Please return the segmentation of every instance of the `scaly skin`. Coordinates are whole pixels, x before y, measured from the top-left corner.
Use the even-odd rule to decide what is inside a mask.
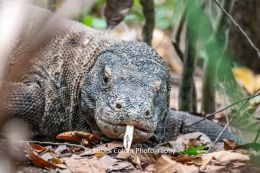
[[[180,132],[183,123],[189,120],[196,120],[196,118],[185,116],[175,116],[169,113],[169,94],[170,90],[169,81],[169,73],[166,65],[156,51],[146,44],[138,42],[126,42],[114,39],[106,35],[102,32],[91,29],[79,23],[68,20],[60,19],[62,25],[56,28],[51,38],[46,41],[32,59],[30,70],[17,81],[4,84],[5,88],[2,93],[6,93],[1,97],[0,111],[5,113],[8,118],[18,118],[27,121],[31,126],[34,137],[54,138],[59,133],[72,130],[83,130],[98,134],[103,134],[110,137],[122,139],[125,129],[127,123],[135,126],[134,137],[134,142],[147,141],[149,138],[157,141],[174,139]],[[24,27],[24,31],[21,38],[18,43],[14,43],[15,47],[14,51],[10,57],[10,63],[15,65],[17,59],[24,54],[24,50],[33,39],[35,35],[35,27],[37,27],[37,22],[48,19],[50,14],[43,11],[30,17]],[[210,126],[204,123],[196,126],[201,131],[214,138],[217,136],[210,131]],[[218,129],[222,128],[215,124],[209,123]],[[189,132],[188,128],[187,130],[183,132]],[[193,131],[197,129],[191,128]]]
[[[84,109],[94,108],[94,118],[99,128],[106,135],[113,138],[123,138],[127,124],[133,125],[135,126],[134,137],[134,141],[144,141],[151,137],[157,126],[158,122],[164,118],[165,112],[168,108],[169,84],[169,75],[166,65],[157,53],[150,47],[144,43],[132,42],[125,42],[127,43],[111,46],[100,53],[95,64],[87,75],[82,90],[82,105],[86,105]]]

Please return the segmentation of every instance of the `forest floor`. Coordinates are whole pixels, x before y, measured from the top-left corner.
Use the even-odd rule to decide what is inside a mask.
[[[142,149],[137,145],[133,144],[129,153],[124,148],[122,141],[109,141],[105,140],[91,141],[86,142],[89,138],[89,133],[75,132],[63,133],[62,138],[68,143],[48,143],[48,141],[36,142],[31,142],[25,143],[23,155],[27,158],[22,162],[17,163],[14,167],[17,173],[32,173],[55,172],[66,173],[119,172],[131,172],[135,173],[140,172],[148,173],[155,172],[162,172],[166,173],[175,172],[181,173],[200,172],[259,172],[260,168],[255,167],[254,162],[259,159],[253,156],[260,148],[258,144],[239,145],[228,139],[214,144],[205,134],[198,132],[189,134],[181,135],[175,140],[160,144],[155,147],[148,149]],[[171,98],[171,108],[176,110],[178,105],[176,103],[178,92],[180,75],[175,76],[175,83],[172,89]],[[197,88],[201,88],[201,79],[197,77],[196,82]],[[80,138],[76,133],[81,133]],[[200,98],[200,92],[197,97]]]

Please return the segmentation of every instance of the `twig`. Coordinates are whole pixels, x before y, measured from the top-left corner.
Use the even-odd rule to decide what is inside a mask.
[[[177,54],[183,63],[184,55],[184,54],[180,48],[179,44],[177,42],[173,41],[171,41],[172,44]]]
[[[223,112],[223,111],[228,109],[229,108],[234,106],[242,102],[249,100],[258,96],[260,96],[260,93],[253,95],[246,98],[240,100],[225,107],[219,110],[207,115],[202,119],[192,124],[184,126],[186,127],[190,127],[195,125],[203,121],[212,116],[213,116],[218,113]]]
[[[220,138],[231,123],[232,122],[234,118],[234,114],[232,115],[231,116],[230,121],[227,115],[225,116],[227,121],[227,122],[224,127],[219,134],[213,143],[210,147],[208,151],[209,152],[211,152],[213,147],[218,142]],[[245,105],[247,104],[250,99],[247,99],[249,100],[245,100],[247,101],[245,102],[244,103],[239,109],[237,112],[240,112]]]
[[[172,41],[173,48],[174,47],[176,52],[181,60],[183,61],[184,58],[184,54],[180,48],[180,41],[181,35],[185,21],[187,12],[187,6],[186,6],[181,17],[179,25],[176,33],[175,39],[176,40]]]
[[[221,5],[217,0],[213,0],[214,2],[221,10],[230,20],[235,26],[243,35],[247,40],[251,46],[256,52],[259,58],[260,58],[260,51],[256,46],[251,39],[246,33],[240,26],[233,18]]]
[[[84,149],[85,150],[89,150],[89,148],[87,148],[81,145],[73,144],[64,143],[54,142],[50,142],[36,141],[16,141],[14,142],[25,143],[35,143],[49,145],[64,145],[74,147],[79,147]]]
[[[254,138],[253,143],[256,143],[259,137],[260,133],[260,129],[258,129],[255,139]]]

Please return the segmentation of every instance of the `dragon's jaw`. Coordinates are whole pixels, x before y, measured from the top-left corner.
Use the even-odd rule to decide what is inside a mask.
[[[100,113],[102,112],[98,111],[95,116],[96,122],[99,128],[102,132],[105,135],[112,138],[117,139],[123,139],[126,129],[127,124],[129,125],[133,125],[134,127],[133,141],[135,142],[139,142],[146,141],[153,135],[156,128],[156,124],[152,124],[152,126],[148,126],[147,121],[145,125],[138,120],[139,121],[134,121],[128,120],[128,122],[126,121],[114,121],[113,123],[112,119],[103,118],[108,116]]]

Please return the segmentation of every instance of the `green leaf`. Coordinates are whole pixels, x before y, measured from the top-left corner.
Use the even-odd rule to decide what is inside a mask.
[[[183,151],[179,152],[179,154],[185,154],[192,155],[196,155],[201,153],[201,150],[205,150],[205,146],[199,146],[195,147],[190,147]]]
[[[92,26],[93,21],[92,17],[88,16],[83,16],[83,17],[81,22],[86,25],[88,26]]]

